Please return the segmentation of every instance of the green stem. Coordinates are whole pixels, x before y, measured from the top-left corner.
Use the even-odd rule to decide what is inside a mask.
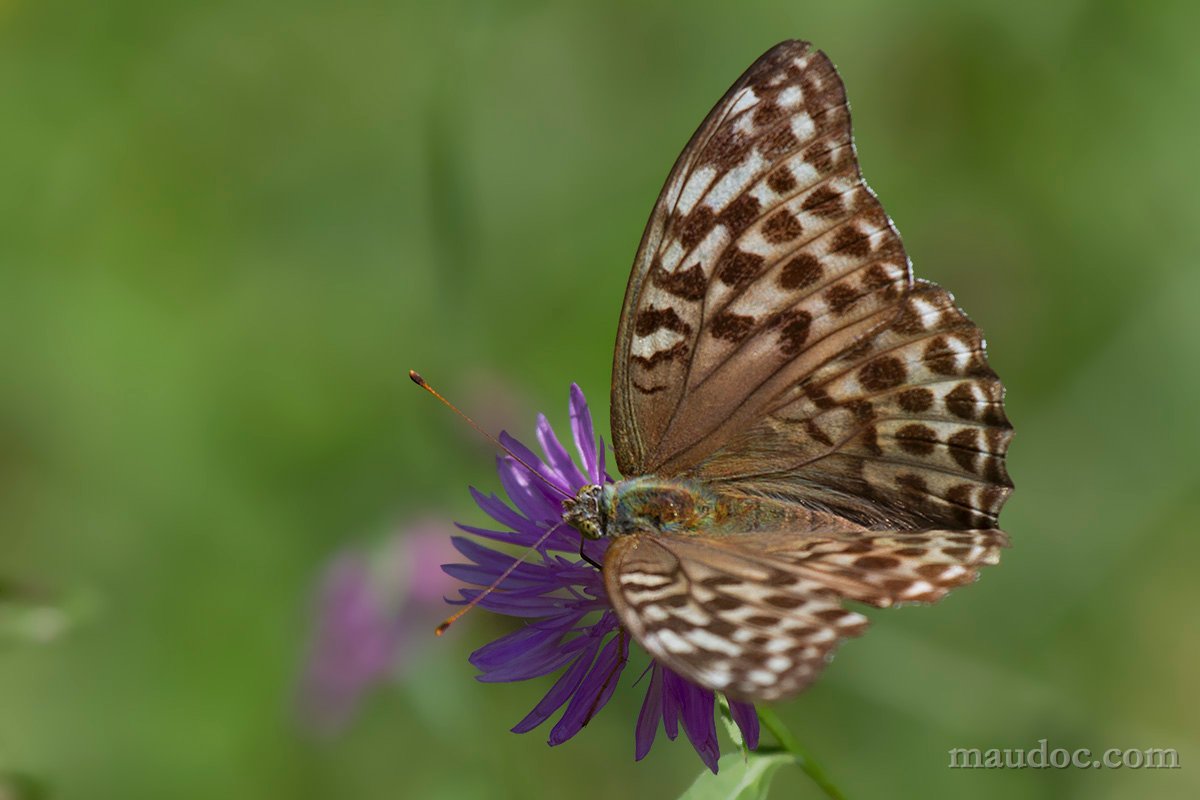
[[[782,747],[792,755],[798,765],[825,794],[833,800],[846,800],[845,796],[837,786],[833,784],[822,768],[802,746],[770,708],[758,707],[757,712],[760,722],[772,734]]]

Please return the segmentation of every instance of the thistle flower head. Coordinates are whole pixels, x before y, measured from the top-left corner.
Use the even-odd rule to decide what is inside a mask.
[[[560,441],[543,415],[539,417],[536,431],[541,457],[507,434],[501,434],[501,443],[518,457],[498,456],[497,471],[508,501],[471,489],[475,502],[499,526],[491,529],[460,524],[461,529],[489,541],[529,548],[545,537],[545,541],[477,604],[493,612],[522,619],[525,625],[471,653],[470,662],[480,670],[479,681],[508,682],[542,677],[562,670],[546,695],[512,730],[527,733],[565,707],[549,734],[549,745],[557,745],[575,736],[612,697],[629,657],[630,637],[621,627],[608,599],[600,570],[608,540],[585,538],[564,523],[562,500],[576,495],[583,486],[612,482],[605,469],[605,449],[594,433],[590,412],[581,389],[571,386],[570,419],[578,464]],[[652,663],[646,693],[635,729],[635,757],[639,760],[648,753],[661,723],[669,739],[675,739],[681,727],[706,765],[715,772],[719,753],[714,716],[715,693],[691,683],[657,663]],[[454,546],[469,562],[443,566],[446,573],[476,588],[489,586],[513,565],[514,557],[466,537],[454,537]],[[758,720],[752,705],[730,701],[730,710],[750,749],[758,745]],[[461,591],[460,604],[474,601],[483,590],[467,588]]]

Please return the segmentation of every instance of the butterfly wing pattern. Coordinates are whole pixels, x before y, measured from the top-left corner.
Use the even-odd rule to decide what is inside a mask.
[[[776,45],[751,66],[708,115],[673,167],[644,233],[627,289],[614,358],[612,427],[617,460],[622,474],[680,478],[736,496],[815,509],[839,520],[829,530],[753,531],[720,537],[650,530],[614,539],[604,563],[609,596],[627,628],[656,658],[698,683],[749,700],[780,699],[804,689],[842,639],[862,632],[866,618],[841,606],[844,598],[879,606],[939,599],[950,588],[975,579],[977,566],[995,563],[1006,540],[995,524],[1012,486],[1003,462],[1012,431],[1003,410],[1003,386],[987,364],[982,334],[941,287],[914,278],[899,234],[859,171],[843,84],[828,57],[801,41]]]

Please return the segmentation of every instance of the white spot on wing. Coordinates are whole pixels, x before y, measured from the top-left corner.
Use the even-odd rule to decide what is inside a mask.
[[[634,357],[651,358],[656,354],[668,350],[685,339],[682,333],[664,328],[660,328],[647,336],[635,336],[632,345],[631,352]],[[658,599],[663,595],[653,595],[642,599]]]
[[[631,589],[626,589],[624,593],[628,600],[635,605],[639,605],[646,602],[651,602],[661,600],[666,597],[677,595],[682,593],[677,587],[672,584],[658,589],[650,589],[639,591]],[[648,339],[653,337],[637,337],[634,342],[634,354],[637,355],[638,338],[644,338]]]
[[[710,616],[694,604],[690,604],[674,609],[673,615],[693,625],[702,626],[709,624],[712,621]]]
[[[757,175],[766,164],[765,160],[755,148],[749,154],[745,160],[722,175],[705,197],[705,204],[717,212],[723,210]]]
[[[768,686],[776,682],[777,676],[768,670],[750,670],[747,676],[751,682],[764,686]]]
[[[671,653],[681,654],[694,652],[696,648],[687,641],[669,629],[662,629],[657,632],[657,637],[664,649]]]
[[[758,98],[755,92],[749,88],[745,88],[737,98],[730,108],[729,113],[731,116],[739,113],[753,106],[758,102]]]
[[[801,142],[805,142],[813,136],[816,131],[815,125],[811,117],[807,113],[795,115],[791,121],[791,129],[797,140]]]
[[[796,643],[794,640],[786,638],[774,638],[767,642],[763,649],[768,653],[780,653],[792,649]]]
[[[902,596],[908,597],[921,595],[933,590],[934,586],[926,581],[921,580],[915,582],[902,592]]]
[[[661,622],[668,619],[669,615],[665,609],[661,606],[652,604],[644,607],[640,613],[647,621],[654,622]]]
[[[706,650],[723,653],[732,657],[738,657],[742,652],[742,648],[725,638],[718,636],[703,628],[698,628],[687,632],[687,639],[696,645]]]
[[[702,683],[713,689],[723,689],[731,682],[732,678],[731,674],[726,671],[721,671],[710,669],[699,671],[698,676]]]
[[[777,655],[770,658],[766,661],[767,668],[777,673],[782,672],[790,668],[793,662],[787,657],[781,655]]]
[[[706,166],[692,172],[682,190],[676,208],[679,213],[686,215],[690,213],[713,180],[717,173],[715,167]]]
[[[663,253],[660,262],[664,270],[669,273],[673,273],[677,269],[684,254],[684,249],[678,239],[673,239],[670,244]]]
[[[791,108],[799,104],[803,98],[803,93],[799,87],[794,85],[786,88],[777,96],[777,103],[786,108]]]
[[[634,585],[650,587],[658,587],[672,582],[670,577],[653,573],[637,572],[631,572],[620,575],[621,585]]]

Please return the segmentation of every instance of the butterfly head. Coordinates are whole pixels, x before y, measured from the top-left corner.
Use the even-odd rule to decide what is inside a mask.
[[[565,499],[562,504],[563,508],[563,520],[587,539],[599,539],[606,535],[606,520],[604,496],[605,492],[602,486],[595,485],[586,485],[580,489],[576,497]]]

